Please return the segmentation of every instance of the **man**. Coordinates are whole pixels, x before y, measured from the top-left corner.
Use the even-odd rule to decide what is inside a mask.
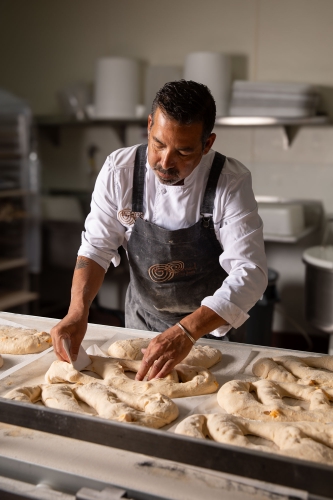
[[[225,157],[211,149],[216,137],[213,131],[216,112],[214,99],[206,86],[195,82],[182,80],[166,84],[156,95],[148,121],[148,148],[143,145],[117,150],[108,157],[98,177],[92,198],[91,211],[87,218],[73,278],[71,302],[67,316],[51,330],[55,351],[59,359],[68,360],[61,342],[62,338],[70,338],[72,359],[76,359],[78,350],[87,328],[89,307],[100,287],[109,264],[118,265],[120,260],[117,250],[122,244],[127,251],[130,265],[130,284],[127,292],[125,314],[126,327],[163,332],[152,340],[146,350],[136,378],[141,381],[147,374],[149,379],[166,376],[189,352],[195,341],[206,334],[212,333],[217,338],[223,337],[231,327],[238,328],[248,317],[247,312],[262,295],[267,285],[267,272],[262,233],[262,224],[252,190],[250,172],[235,159]]]

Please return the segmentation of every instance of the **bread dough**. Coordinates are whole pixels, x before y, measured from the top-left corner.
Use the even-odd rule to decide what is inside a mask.
[[[329,404],[333,399],[333,390],[329,388],[320,388],[309,386],[303,386],[296,383],[278,383],[266,380],[260,380],[255,382],[251,382],[238,380],[232,380],[222,386],[217,395],[217,400],[219,405],[230,414],[261,421],[277,421],[284,422],[307,421],[328,423],[333,421],[333,407]],[[305,410],[300,406],[289,406],[282,401],[284,397],[292,398],[309,402],[309,410]]]
[[[0,354],[15,354],[13,355],[38,353],[43,351],[52,346],[52,340],[50,335],[45,332],[32,329],[27,329],[2,325],[0,327]]]
[[[46,407],[74,412],[76,413],[87,414],[80,406],[72,391],[71,387],[67,385],[43,385],[42,390],[41,399]]]
[[[0,356],[0,368],[3,366],[4,362],[4,361],[1,355]]]
[[[218,384],[213,374],[203,367],[194,367],[187,365],[180,364],[174,367],[180,382],[174,380],[175,377],[171,374],[170,378],[154,379],[150,381],[138,381],[130,379],[124,371],[132,371],[137,372],[141,362],[136,361],[116,359],[97,356],[90,356],[92,363],[86,369],[97,374],[101,378],[99,381],[95,379],[90,375],[75,370],[72,365],[65,362],[59,361],[53,362],[46,374],[45,379],[47,383],[71,382],[73,383],[86,384],[92,382],[97,382],[136,395],[160,393],[171,398],[194,396],[216,392],[218,388]]]
[[[79,401],[83,401],[100,417],[111,420],[123,421],[154,428],[160,428],[168,424],[177,418],[179,413],[177,405],[170,399],[160,394],[146,395],[139,395],[129,394],[117,389],[110,388],[95,381],[95,382],[80,386],[72,386],[60,384],[48,385],[43,385],[28,387],[21,387],[13,390],[6,394],[5,397],[12,400],[30,403],[36,403],[40,400],[47,407],[89,415],[91,415],[92,411],[85,411],[80,406]]]
[[[211,347],[207,345],[202,346],[200,345],[196,345],[192,347],[190,352],[187,356],[182,362],[182,364],[187,364],[193,366],[202,366],[208,369],[218,363],[222,359],[222,354],[220,350]]]
[[[142,338],[134,338],[136,339],[121,340],[117,341],[110,345],[107,352],[112,357],[121,359],[138,360],[142,360],[143,356],[141,349],[146,349],[152,339]],[[207,345],[203,346],[197,345],[192,347],[191,351],[181,363],[193,366],[201,366],[207,368],[209,368],[216,364],[221,359],[222,355],[220,351]]]
[[[284,356],[272,358],[261,358],[254,364],[252,370],[255,375],[266,379],[278,382],[297,382],[303,385],[310,385],[330,387],[333,388],[333,356],[325,355],[326,356],[310,357]]]
[[[114,358],[134,360],[142,360],[143,356],[141,349],[146,349],[152,339],[150,338],[135,338],[133,339],[123,340],[119,340],[115,342],[110,345],[107,352],[110,356]]]
[[[21,387],[14,389],[7,393],[4,397],[15,401],[35,403],[41,399],[41,393],[42,391],[41,386],[37,385],[38,386],[26,387]]]
[[[257,422],[231,415],[215,414],[190,415],[178,425],[175,432],[183,435],[200,438],[208,438],[218,442],[230,445],[239,446],[249,449],[268,452],[333,465],[333,424],[326,424],[310,422],[281,423],[275,422]],[[270,441],[272,446],[253,444],[246,436],[248,435],[256,436]]]
[[[159,428],[168,424],[177,418],[179,413],[178,408],[172,400],[160,394],[146,395],[142,395],[128,394],[118,389],[110,388],[94,381],[93,383],[75,387],[74,392],[77,397],[96,410],[97,414],[101,417],[113,420],[129,422],[153,428]]]
[[[273,359],[269,358],[261,358],[253,364],[252,370],[253,374],[261,378],[271,380],[278,382],[297,382],[298,379],[282,366],[278,365]]]

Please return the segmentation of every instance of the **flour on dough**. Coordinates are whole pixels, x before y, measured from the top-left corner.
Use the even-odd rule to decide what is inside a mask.
[[[15,354],[13,355],[38,353],[43,351],[52,346],[52,340],[50,335],[45,332],[32,329],[27,329],[9,326],[0,325],[0,354]]]
[[[160,379],[153,379],[149,381],[138,381],[130,379],[125,372],[130,371],[138,372],[140,361],[136,361],[110,358],[98,356],[90,356],[93,363],[86,368],[99,376],[100,380],[95,379],[90,375],[78,371],[66,362],[58,361],[53,362],[46,374],[45,379],[47,383],[64,383],[69,382],[73,383],[86,384],[92,382],[100,383],[136,395],[159,393],[171,398],[183,397],[201,395],[216,392],[218,388],[218,384],[213,374],[205,368],[179,364],[174,368],[180,381],[175,381],[176,377],[171,374],[168,377]]]
[[[136,360],[142,360],[143,356],[141,349],[146,349],[152,339],[148,338],[133,338],[135,339],[119,340],[110,345],[108,349],[108,354],[112,357],[121,359]],[[211,347],[207,345],[202,346],[200,345],[194,345],[187,357],[180,363],[195,366],[201,366],[207,368],[209,368],[216,364],[221,359],[222,355],[220,350]]]
[[[249,449],[262,451],[333,465],[333,423],[327,424],[308,422],[281,423],[275,422],[259,422],[231,415],[219,414],[197,414],[188,417],[177,425],[175,432],[184,435],[203,439],[208,438],[218,442],[230,445],[239,446]],[[249,435],[259,437],[266,440],[272,446],[254,444],[248,439]]]
[[[141,395],[129,394],[117,389],[105,386],[98,383],[94,382],[87,384],[74,387],[74,392],[76,396],[90,406],[94,408],[99,416],[107,419],[127,422],[154,428],[159,428],[164,426],[176,419],[178,415],[178,408],[172,400],[160,394],[146,395]]]
[[[217,395],[218,404],[227,412],[234,415],[255,420],[264,421],[275,421],[284,422],[307,421],[327,423],[333,422],[333,408],[330,404],[330,400],[333,400],[333,390],[329,388],[324,389],[308,386],[302,386],[296,383],[278,383],[266,380],[260,380],[253,382],[238,380],[233,380],[224,384],[219,391]],[[300,406],[290,406],[282,400],[287,397],[309,402],[309,410],[305,410]]]

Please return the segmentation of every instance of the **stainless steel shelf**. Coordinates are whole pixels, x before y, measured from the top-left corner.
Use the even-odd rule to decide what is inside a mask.
[[[307,126],[313,126],[328,125],[332,123],[330,117],[324,115],[300,118],[291,118],[256,116],[225,116],[216,118],[215,127],[253,127],[280,126],[284,128],[284,140],[286,147],[290,147],[297,134],[300,127]],[[64,116],[58,115],[52,116],[40,116],[35,118],[35,123],[41,132],[46,134],[54,145],[59,145],[60,141],[60,129],[69,126],[79,127],[94,126],[108,126],[113,128],[116,132],[121,142],[125,146],[126,127],[130,125],[138,125],[143,127],[147,127],[147,118],[136,118],[118,119],[114,118],[106,119],[90,119],[78,120]]]
[[[25,291],[18,291],[14,292],[11,292],[0,294],[0,310],[4,310],[21,305],[26,304],[30,302],[38,299],[38,294],[33,292]]]
[[[26,258],[6,259],[0,258],[0,271],[4,271],[8,270],[25,266],[28,264],[28,260]]]
[[[260,126],[296,126],[327,125],[331,123],[330,117],[322,115],[324,116],[317,116],[301,118],[285,118],[258,116],[229,116],[221,117],[217,118],[215,125],[220,126],[234,126],[238,127],[243,126],[253,127]]]
[[[8,190],[0,190],[0,198],[4,198],[17,197],[25,196],[29,193],[25,190],[21,189],[10,189]]]

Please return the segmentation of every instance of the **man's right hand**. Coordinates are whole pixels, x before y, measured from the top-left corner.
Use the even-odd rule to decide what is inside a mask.
[[[63,339],[70,339],[70,354],[72,361],[76,361],[79,349],[87,329],[89,308],[103,281],[105,273],[104,269],[98,264],[92,260],[83,256],[79,256],[77,260],[74,272],[71,293],[71,301],[68,313],[58,324],[51,329],[51,334],[55,353],[59,360],[63,361],[70,362],[63,346]]]
[[[88,318],[75,317],[67,315],[56,325],[50,331],[51,336],[55,353],[58,359],[62,361],[71,362],[63,346],[63,339],[68,339],[70,342],[70,353],[72,361],[76,361],[79,349],[87,329]]]

